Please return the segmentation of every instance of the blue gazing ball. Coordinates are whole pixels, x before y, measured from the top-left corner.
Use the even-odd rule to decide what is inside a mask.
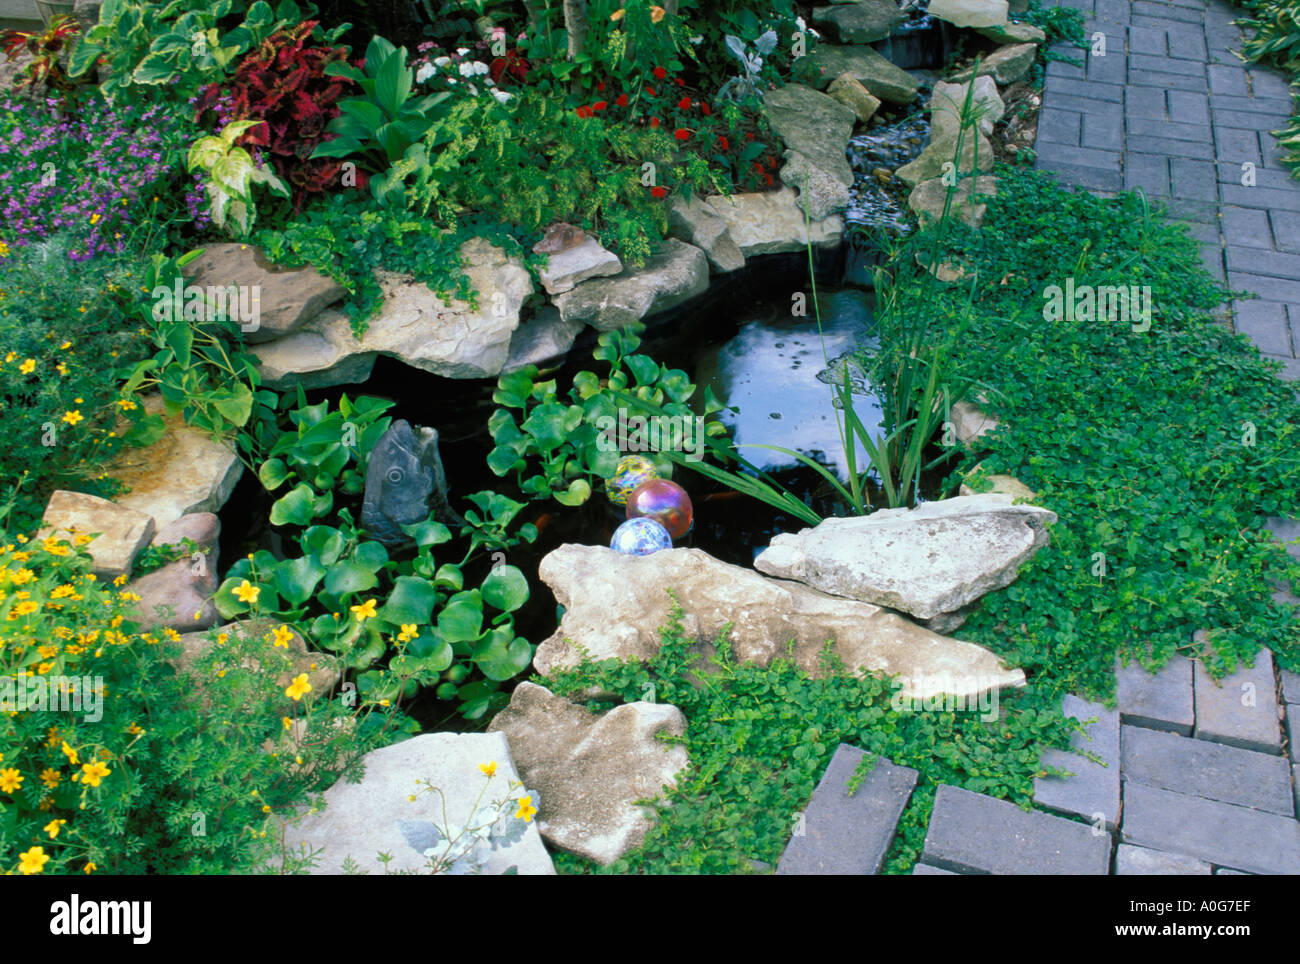
[[[662,549],[671,549],[672,539],[667,529],[657,520],[646,517],[638,517],[626,521],[616,529],[610,543],[610,548],[623,554],[647,555]]]

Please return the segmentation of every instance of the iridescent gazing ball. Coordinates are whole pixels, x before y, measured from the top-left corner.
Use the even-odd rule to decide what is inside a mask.
[[[654,479],[644,482],[635,488],[627,500],[626,512],[629,519],[642,518],[654,519],[662,525],[675,540],[689,533],[693,523],[693,508],[689,496],[681,486],[669,480]]]
[[[606,481],[608,497],[611,503],[617,506],[625,506],[629,496],[639,485],[647,481],[661,478],[652,461],[641,456],[631,455],[622,458],[617,465],[614,475]]]
[[[639,517],[624,522],[615,530],[609,547],[617,552],[636,555],[647,555],[663,549],[672,549],[672,538],[662,524],[653,519]]]

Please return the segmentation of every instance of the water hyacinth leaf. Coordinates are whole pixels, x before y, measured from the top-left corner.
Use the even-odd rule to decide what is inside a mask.
[[[649,385],[655,382],[660,375],[661,367],[658,362],[648,356],[639,354],[629,356],[624,360],[636,379],[638,385]]]
[[[278,592],[292,605],[301,605],[309,600],[326,572],[326,568],[310,556],[306,556],[295,559],[283,561],[277,564],[272,571],[272,578]]]
[[[353,560],[348,559],[336,563],[329,567],[325,579],[325,591],[334,597],[341,597],[346,594],[365,591],[373,588],[379,583],[374,569]]]
[[[454,659],[454,652],[450,644],[435,631],[423,633],[409,644],[405,655],[410,664],[418,670],[434,673],[441,673],[450,667]]]
[[[492,632],[485,645],[476,646],[474,662],[489,680],[505,681],[524,671],[531,663],[533,655],[533,647],[523,637],[513,637],[513,633],[509,627],[502,627]]]
[[[465,642],[477,640],[482,632],[482,607],[479,595],[473,592],[458,593],[438,615],[437,622],[439,633],[449,643]]]
[[[267,491],[273,491],[281,485],[289,476],[289,470],[283,461],[277,458],[272,458],[263,462],[258,471],[258,477]]]
[[[480,591],[485,602],[504,612],[512,612],[520,608],[529,599],[529,590],[527,581],[521,570],[511,565],[500,565],[494,567],[483,582]]]
[[[423,626],[430,622],[432,611],[437,599],[437,590],[425,580],[414,576],[402,576],[397,579],[394,589],[379,612],[388,623],[395,625],[412,625]]]
[[[584,479],[574,479],[564,491],[554,492],[553,496],[560,504],[572,507],[584,504],[590,498],[592,490],[590,484]]]
[[[305,531],[300,539],[302,549],[326,567],[335,563],[341,554],[346,543],[344,536],[337,529],[327,526],[312,526]]]
[[[583,411],[579,406],[565,406],[551,401],[537,406],[521,427],[532,437],[543,452],[551,451],[562,445],[568,437],[582,423]]]
[[[438,568],[434,578],[438,587],[450,589],[458,592],[463,589],[463,575],[459,567],[453,564],[444,564]]]
[[[287,494],[276,500],[270,512],[270,522],[274,525],[308,525],[314,517],[314,509],[316,498],[316,492],[307,483],[300,483]]]
[[[451,540],[452,536],[450,531],[444,524],[431,520],[426,520],[415,524],[401,526],[402,531],[411,537],[419,548],[442,544]]]
[[[387,550],[383,544],[375,541],[362,542],[357,548],[354,558],[360,564],[376,572],[385,565],[389,559]]]

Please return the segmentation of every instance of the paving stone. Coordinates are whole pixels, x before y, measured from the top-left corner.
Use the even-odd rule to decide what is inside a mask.
[[[1210,87],[1211,93],[1233,96],[1248,96],[1247,75],[1245,71],[1235,66],[1223,65],[1208,65]]]
[[[1049,163],[1043,163],[1041,157],[1039,167],[1045,169],[1058,176],[1062,183],[1084,187],[1097,192],[1113,192],[1123,189],[1123,175],[1118,169],[1109,170],[1053,161]]]
[[[1282,99],[1220,95],[1211,95],[1210,103],[1213,108],[1228,111],[1267,115],[1279,124],[1290,115],[1290,99]]]
[[[1111,835],[1096,832],[1088,825],[1036,811],[1026,812],[1011,803],[944,784],[938,788],[923,852],[924,862],[960,872],[1011,875],[1031,874],[1105,875],[1110,868]]]
[[[1248,71],[1253,92],[1256,97],[1262,97],[1278,99],[1286,101],[1290,99],[1290,88],[1289,81],[1285,78],[1260,67],[1253,67]]]
[[[1095,824],[1099,817],[1105,827],[1112,830],[1117,826],[1120,808],[1120,711],[1067,695],[1062,702],[1063,714],[1082,721],[1096,718],[1086,726],[1086,733],[1072,734],[1071,745],[1076,752],[1069,753],[1051,747],[1043,751],[1042,766],[1068,770],[1073,775],[1063,778],[1036,778],[1034,799],[1037,804],[1051,810],[1081,817]],[[1099,764],[1081,755],[1084,751],[1092,753],[1104,762]]]
[[[1125,92],[1125,85],[1092,82],[1060,78],[1048,80],[1046,87],[1046,97],[1049,98],[1057,93],[1084,97],[1094,100],[1107,101],[1117,104],[1123,104]]]
[[[1168,95],[1170,116],[1174,120],[1184,123],[1202,125],[1209,125],[1211,121],[1209,106],[1209,97],[1205,94],[1198,92],[1176,91],[1169,91]]]
[[[1124,124],[1123,117],[1117,114],[1084,114],[1082,118],[1082,132],[1081,145],[1088,148],[1118,152],[1124,150]]]
[[[1169,159],[1163,155],[1130,154],[1125,158],[1124,169],[1124,188],[1142,187],[1149,195],[1165,196],[1169,193],[1170,185]]]
[[[1212,870],[1211,864],[1190,856],[1168,853],[1128,844],[1120,844],[1116,850],[1115,875],[1210,875]]]
[[[1167,28],[1163,25],[1159,27],[1139,26],[1130,26],[1128,33],[1130,54],[1137,54],[1155,56],[1167,56],[1168,51]]]
[[[1076,147],[1080,145],[1082,119],[1082,115],[1063,110],[1052,109],[1045,112],[1040,116],[1037,132],[1040,154],[1044,143],[1049,142]]]
[[[1300,282],[1268,276],[1229,271],[1229,280],[1232,288],[1255,293],[1264,300],[1290,302],[1300,304]]]
[[[1230,252],[1229,265],[1232,269],[1262,275],[1267,275],[1288,280],[1300,279],[1300,255],[1286,254],[1272,251],[1247,249],[1233,246]]]
[[[1130,70],[1183,76],[1195,78],[1201,82],[1199,90],[1207,90],[1206,77],[1206,66],[1203,62],[1195,62],[1159,54],[1155,55],[1135,52],[1128,57]],[[1130,83],[1141,83],[1141,81],[1130,78]]]
[[[1201,143],[1211,139],[1211,130],[1209,124],[1184,123],[1174,115],[1176,120],[1168,121],[1152,120],[1142,125],[1140,135]],[[1178,92],[1170,91],[1171,95]]]
[[[1156,673],[1150,673],[1134,660],[1125,667],[1116,662],[1117,700],[1123,723],[1190,735],[1194,724],[1193,679],[1191,660],[1176,655]]]
[[[922,863],[914,864],[913,875],[959,875],[954,872]]]
[[[1171,197],[1214,202],[1218,202],[1218,192],[1214,164],[1208,161],[1174,157],[1171,161]]]
[[[1204,30],[1199,26],[1184,26],[1180,24],[1171,24],[1167,29],[1169,44],[1169,55],[1174,58],[1193,60],[1202,63],[1206,60],[1207,56]]]
[[[1286,729],[1290,760],[1293,764],[1300,763],[1300,706],[1293,704],[1289,704],[1286,711]]]
[[[1164,851],[1190,855],[1220,866],[1267,874],[1300,874],[1300,822],[1288,817],[1150,787],[1125,781],[1122,841]]]
[[[778,865],[777,875],[844,875],[877,874],[894,836],[896,825],[917,781],[916,769],[899,766],[879,757],[853,796],[848,794],[847,784],[865,753],[860,749],[841,743],[833,756],[803,816],[803,833],[792,837]]]
[[[1284,669],[1281,673],[1283,701],[1289,704],[1300,704],[1300,674]],[[1297,547],[1292,547],[1291,552],[1300,551]]]
[[[1088,55],[1086,59],[1086,75],[1089,82],[1124,83],[1127,78],[1127,63],[1122,54],[1124,47],[1123,35],[1106,31],[1090,31],[1088,36],[1095,32],[1106,34],[1107,54],[1102,56]]]
[[[1279,302],[1241,301],[1235,303],[1234,316],[1235,331],[1248,335],[1261,351],[1289,356],[1292,352],[1285,306]],[[1229,248],[1229,266],[1242,266],[1233,262],[1238,259],[1248,264],[1250,254],[1262,254],[1254,249]]]
[[[1290,771],[1287,761],[1274,755],[1138,727],[1124,726],[1122,732],[1122,770],[1125,781],[1289,816],[1294,810]]]
[[[1199,10],[1178,8],[1166,3],[1136,1],[1132,6],[1133,15],[1157,18],[1162,21],[1171,20],[1198,24],[1202,23],[1203,15]]]
[[[1188,140],[1175,140],[1146,134],[1130,129],[1126,145],[1128,150],[1144,153],[1203,160],[1214,160],[1213,147],[1211,143]]]
[[[1268,212],[1256,209],[1242,208],[1234,206],[1223,206],[1222,211],[1224,233],[1231,244],[1272,249],[1272,237]]]
[[[1161,120],[1168,120],[1168,92],[1160,88],[1148,87],[1132,87],[1125,92],[1125,114],[1130,118],[1147,118]]]
[[[1269,113],[1246,111],[1235,111],[1224,107],[1215,98],[1210,103],[1213,125],[1232,128],[1245,129],[1268,133],[1282,125],[1285,119]]]
[[[1239,170],[1242,162],[1252,162],[1258,166],[1264,163],[1263,153],[1260,146],[1258,132],[1226,127],[1217,127],[1215,133],[1217,152],[1217,160],[1222,163],[1232,163],[1237,165]]]
[[[1291,252],[1300,252],[1300,219],[1291,214],[1282,212],[1270,212],[1270,220],[1276,245],[1279,250]]]
[[[1300,764],[1292,768],[1293,785],[1295,797],[1295,810],[1297,818],[1300,818]]]
[[[1052,110],[1059,108],[1070,111],[1087,114],[1121,115],[1120,105],[1112,102],[1084,97],[1072,94],[1058,93],[1054,89],[1051,97],[1052,103]]]
[[[1054,60],[1048,62],[1045,69],[1045,77],[1050,80],[1060,79],[1082,80],[1086,79],[1086,66],[1063,60]],[[1074,48],[1064,51],[1065,55],[1077,59],[1078,50]],[[1122,83],[1122,80],[1113,82]]]
[[[1094,7],[1096,17],[1101,20],[1119,23],[1127,23],[1131,10],[1130,0],[1095,0]]]
[[[1237,671],[1217,682],[1212,680],[1200,661],[1195,662],[1194,681],[1196,713],[1195,737],[1274,754],[1280,754],[1281,741],[1275,679],[1271,651],[1262,648],[1256,655],[1253,667],[1239,667]]]

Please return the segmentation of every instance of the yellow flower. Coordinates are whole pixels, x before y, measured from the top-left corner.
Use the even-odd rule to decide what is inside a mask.
[[[36,363],[34,359],[28,358],[19,366],[19,371],[23,374],[29,374],[33,372],[36,366]]]
[[[245,578],[235,590],[235,596],[239,601],[251,604],[255,604],[260,593],[260,588],[252,586]]]
[[[614,22],[620,21],[626,14],[626,9],[619,9],[610,15],[610,20]]]
[[[66,824],[66,819],[54,819],[42,829],[49,834],[51,839],[56,839],[62,825]]]
[[[228,641],[229,637],[229,633],[222,632],[217,635],[216,639],[217,645],[223,645]]]
[[[15,792],[25,779],[16,768],[9,768],[0,771],[0,792],[11,794]]]
[[[30,615],[39,609],[39,604],[34,601],[29,600],[25,600],[18,603],[12,610],[12,614],[18,616]]]
[[[77,753],[66,741],[63,740],[61,750],[68,759],[70,764],[76,766],[79,761]]]
[[[50,860],[49,856],[45,855],[42,846],[34,846],[20,856],[19,872],[24,875],[42,874],[44,865]]]
[[[10,363],[16,356],[16,352],[11,351],[6,354],[4,361],[6,363]]]
[[[84,873],[89,874],[93,873],[97,869],[97,865],[93,862],[88,862],[84,869]]]
[[[85,418],[77,410],[73,410],[65,413],[62,417],[62,421],[74,426]]]
[[[56,369],[60,375],[66,376],[68,373],[68,368],[66,364],[62,362],[60,362],[56,365]]]
[[[129,399],[120,399],[115,403],[124,411],[130,411],[134,410],[138,407],[135,402]]]
[[[281,625],[274,630],[273,639],[273,645],[277,647],[288,648],[290,642],[293,638],[293,631],[287,626]]]
[[[75,595],[75,588],[69,584],[65,583],[53,589],[49,596],[54,599],[59,599]]]
[[[65,350],[71,347],[73,341],[69,340],[65,340],[59,347],[59,350]]]
[[[531,821],[532,817],[538,812],[537,808],[533,806],[531,796],[524,796],[518,799],[519,808],[514,816],[518,819],[523,819],[526,823]]]
[[[498,766],[497,762],[493,761],[485,764],[480,764],[478,767],[483,774],[489,777],[495,776]]]
[[[299,675],[285,691],[285,695],[297,702],[312,689],[306,673]]]
[[[132,735],[138,735],[142,734],[146,731],[136,723],[133,722],[128,729],[128,733]]]
[[[292,726],[292,719],[287,716],[282,717],[282,722],[284,730],[288,731]]]
[[[0,240],[0,258],[9,256],[10,251],[8,245],[4,242]]]
[[[90,224],[93,225],[97,224],[101,217],[101,215],[97,212],[92,214],[90,218]]]
[[[658,6],[652,6],[650,9],[652,23],[656,23],[661,22],[666,13],[665,8]]]
[[[48,767],[40,773],[40,778],[47,788],[55,788],[61,781],[61,774],[55,770]]]
[[[349,608],[356,616],[358,620],[363,623],[365,619],[376,617],[376,600],[370,599],[359,605],[355,605]]]
[[[94,787],[98,787],[103,778],[110,774],[111,770],[104,765],[101,761],[95,761],[91,763],[83,764],[81,778],[83,783]]]

